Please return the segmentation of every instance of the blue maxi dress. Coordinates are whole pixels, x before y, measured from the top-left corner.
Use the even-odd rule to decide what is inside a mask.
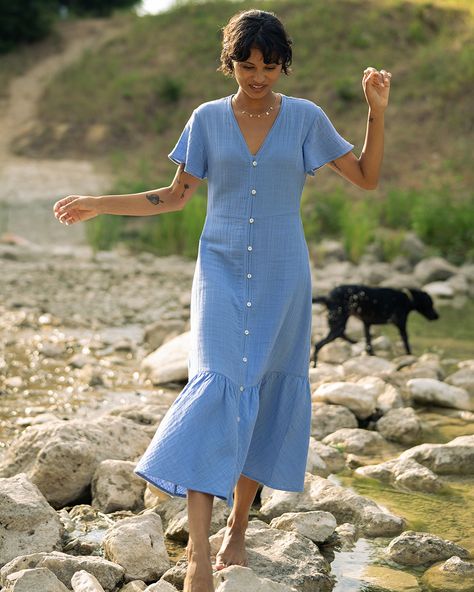
[[[280,109],[263,143],[255,155],[250,152],[232,109],[231,95],[201,104],[194,110],[169,158],[176,163],[185,163],[184,171],[208,182],[207,213],[200,238],[191,294],[190,324],[191,346],[188,358],[188,381],[163,417],[151,442],[134,469],[134,473],[172,496],[186,497],[188,488],[212,494],[233,507],[233,490],[241,474],[272,488],[289,491],[303,491],[311,425],[311,395],[309,378],[312,314],[312,291],[309,256],[300,213],[300,200],[306,177],[328,162],[349,152],[354,146],[339,134],[321,107],[309,100],[282,94]]]

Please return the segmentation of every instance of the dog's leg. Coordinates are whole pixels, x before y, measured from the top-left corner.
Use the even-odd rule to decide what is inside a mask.
[[[323,346],[339,337],[343,337],[344,333],[345,325],[347,323],[343,322],[344,323],[339,322],[338,325],[332,326],[327,336],[315,344],[314,349],[314,354],[313,358],[314,362],[314,366],[316,366],[317,356],[318,352]]]
[[[404,344],[407,355],[411,355],[411,349],[409,344],[408,337],[406,329],[406,317],[404,320],[400,320],[395,323],[398,329],[399,329],[400,335]]]
[[[370,324],[364,322],[364,330],[366,342],[366,350],[369,354],[370,355],[375,355],[375,354],[372,347],[371,341],[370,328]]]

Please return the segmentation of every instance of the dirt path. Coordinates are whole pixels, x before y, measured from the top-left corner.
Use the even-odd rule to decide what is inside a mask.
[[[121,31],[122,24],[102,19],[84,19],[79,21],[61,22],[57,23],[57,30],[64,42],[65,49],[43,60],[24,74],[14,79],[9,87],[9,98],[0,105],[0,180],[0,202],[4,220],[0,228],[0,232],[10,231],[25,235],[28,231],[24,224],[19,226],[14,221],[18,218],[16,208],[23,211],[26,205],[32,202],[42,201],[44,207],[48,207],[59,198],[72,193],[97,194],[103,193],[112,181],[108,174],[94,169],[94,163],[84,160],[70,160],[36,159],[17,156],[11,153],[9,148],[12,141],[18,134],[27,132],[35,123],[37,102],[48,84],[59,71],[78,60],[86,49],[96,49]],[[77,238],[83,234],[83,228],[65,234],[60,228],[59,233],[67,240],[68,236]],[[57,228],[63,226],[51,218]],[[34,240],[38,240],[40,235],[36,234]],[[45,232],[50,232],[50,228],[46,228]],[[11,210],[14,203],[16,210]]]

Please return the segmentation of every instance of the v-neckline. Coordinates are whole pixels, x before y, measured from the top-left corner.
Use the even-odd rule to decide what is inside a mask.
[[[250,155],[253,159],[260,155],[261,152],[265,146],[269,137],[273,131],[276,126],[278,121],[281,119],[282,111],[284,110],[286,102],[286,96],[282,93],[278,93],[281,95],[281,99],[279,111],[272,125],[268,131],[264,139],[256,153],[254,154],[251,152],[240,127],[232,107],[232,99],[235,94],[229,95],[227,98],[227,103],[233,123],[235,126],[239,135],[248,155]]]

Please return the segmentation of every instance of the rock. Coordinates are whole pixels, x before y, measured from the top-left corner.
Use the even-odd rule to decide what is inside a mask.
[[[169,538],[183,543],[187,543],[189,535],[189,527],[187,507],[185,507],[174,516],[170,517],[164,534]],[[214,501],[209,530],[210,534],[214,534],[222,528],[226,526],[227,520],[230,513],[230,509],[224,500],[215,498]]]
[[[350,523],[343,523],[334,529],[337,535],[340,547],[340,551],[348,551],[352,550],[358,538],[358,531],[356,526]]]
[[[414,276],[423,284],[440,280],[445,280],[458,273],[458,268],[447,261],[443,258],[439,257],[430,257],[424,259],[417,264],[414,269]]]
[[[389,410],[394,409],[402,408],[404,404],[403,398],[396,388],[389,384],[383,393],[377,397],[376,403],[376,407],[384,414],[388,412]]]
[[[144,340],[151,348],[156,349],[166,342],[182,333],[184,329],[184,324],[182,320],[176,319],[160,319],[145,327]]]
[[[136,464],[135,462],[119,460],[104,460],[98,465],[91,482],[92,498],[92,506],[99,509],[105,513],[113,512],[119,510],[128,509],[134,511],[139,511],[143,509],[143,501],[146,482],[142,479],[136,476],[133,471]]]
[[[136,460],[145,450],[152,438],[138,424],[126,419],[107,416],[94,421],[75,419],[48,424],[27,427],[20,436],[12,441],[0,466],[0,476],[9,477],[20,472],[25,472],[53,507],[57,509],[80,500],[87,492],[98,464],[104,459]]]
[[[470,397],[474,397],[474,368],[470,368],[462,368],[453,373],[445,378],[445,383],[449,384],[456,387],[463,389],[469,393]]]
[[[71,584],[74,592],[104,592],[103,588],[95,577],[84,570],[80,570],[75,572],[71,579]]]
[[[216,587],[216,592],[240,592],[244,591],[261,592],[295,592],[296,589],[282,583],[273,582],[267,578],[259,578],[252,569],[238,565],[233,565],[218,571],[214,576],[214,583]],[[311,588],[316,592],[322,588]]]
[[[147,585],[142,581],[140,580],[135,580],[133,581],[128,583],[123,587],[118,591],[120,592],[143,592],[147,589]]]
[[[378,453],[381,447],[386,443],[384,438],[380,434],[376,432],[358,428],[348,429],[350,428],[342,428],[322,439],[324,444],[331,445],[335,447],[342,448],[345,453],[352,453],[368,455]]]
[[[316,439],[321,440],[326,436],[336,431],[341,428],[354,428],[358,427],[357,419],[353,412],[343,405],[316,403],[314,406],[312,416],[312,434]]]
[[[186,381],[188,378],[188,356],[191,343],[190,342],[191,332],[187,331],[163,344],[156,350],[144,358],[141,363],[141,369],[154,385],[164,384],[173,381]]]
[[[160,515],[165,529],[170,521],[170,520],[174,519],[178,514],[187,509],[187,502],[185,498],[177,497],[172,497],[151,485],[152,484],[148,484],[145,493],[145,507],[149,509],[153,508],[156,513]],[[217,504],[217,500],[214,498],[214,504]]]
[[[324,402],[344,406],[351,410],[356,416],[362,419],[366,418],[372,414],[375,410],[375,402],[373,396],[370,395],[365,388],[353,382],[337,382],[321,384],[313,393],[312,400],[318,402]]]
[[[406,385],[410,393],[414,400],[423,404],[430,404],[472,411],[474,411],[474,395],[468,393],[465,389],[450,385],[435,379],[429,378],[414,378],[407,381]]]
[[[311,590],[318,592],[329,592],[333,587],[334,582],[330,572],[330,566],[320,553],[317,545],[304,536],[295,532],[289,532],[273,528],[261,520],[254,519],[249,521],[246,533],[246,547],[248,555],[248,561],[256,575],[260,578],[267,578],[279,583],[292,587],[298,591]],[[222,528],[219,532],[209,538],[211,546],[211,556],[215,555],[219,549],[223,540],[225,528]],[[226,571],[235,566],[230,566],[221,571]],[[253,588],[244,588],[246,590],[253,590]]]
[[[369,564],[362,571],[361,575],[356,579],[360,581],[361,586],[360,590],[367,590],[379,592],[421,592],[418,582],[417,577],[408,573],[402,571],[398,569],[394,569],[384,566]]]
[[[260,509],[262,516],[272,519],[286,512],[303,512],[311,510],[320,510],[329,512],[334,515],[338,523],[350,522],[355,524],[365,536],[388,536],[400,533],[404,526],[404,520],[400,517],[396,516],[385,511],[374,502],[355,493],[349,489],[336,485],[326,479],[306,473],[304,492],[289,492],[277,490],[264,486],[261,492],[262,505]]]
[[[322,443],[310,436],[309,450],[317,454],[322,460],[330,473],[337,473],[344,469],[345,465],[345,458],[343,453],[331,446]]]
[[[316,368],[309,368],[309,377],[311,386],[318,386],[323,383],[341,380],[344,378],[344,372],[342,366],[326,363],[318,359],[318,364]]]
[[[413,444],[418,442],[422,433],[422,428],[421,423],[412,407],[397,409],[393,409],[389,411],[381,418],[376,422],[376,428],[381,435],[386,439],[404,444]]]
[[[4,580],[4,586],[3,591],[8,592],[69,592],[69,590],[49,569],[43,568],[35,568],[31,569],[25,569],[14,572],[8,575]]]
[[[318,365],[320,362],[335,365],[339,365],[351,358],[351,345],[345,341],[339,340],[328,342],[318,353]]]
[[[140,579],[148,583],[155,581],[170,567],[170,561],[165,544],[161,518],[152,510],[147,510],[140,515],[124,519],[110,528],[103,540],[103,546],[106,558],[122,566],[126,571],[126,579]]]
[[[145,592],[178,592],[177,588],[176,588],[168,582],[164,581],[165,580],[161,580],[157,582],[152,584],[145,589]]]
[[[50,551],[60,547],[63,528],[60,520],[57,514],[44,497],[40,491],[28,478],[23,472],[10,478],[0,478],[0,566],[2,566],[17,556],[42,551]],[[25,579],[29,581],[32,576]]]
[[[440,299],[449,299],[454,297],[455,293],[453,286],[447,282],[441,281],[437,281],[428,283],[423,286],[423,290],[431,296],[433,300]]]
[[[432,470],[435,474],[474,474],[474,435],[468,436],[460,436],[445,444],[433,444],[427,443],[416,446],[405,451],[399,456],[399,460],[413,459]]]
[[[385,551],[388,557],[392,560],[402,565],[418,566],[431,564],[448,558],[454,555],[463,558],[469,557],[469,552],[465,549],[448,540],[445,540],[433,534],[424,532],[417,532],[409,530],[403,533],[391,541]]]
[[[337,522],[333,515],[328,512],[320,511],[309,511],[307,512],[288,512],[272,519],[270,523],[270,527],[288,531],[297,532],[316,543],[322,543],[331,536],[337,526]]]
[[[120,566],[116,564],[99,557],[89,556],[74,557],[58,551],[54,551],[50,553],[37,553],[16,557],[0,569],[0,584],[4,585],[8,575],[23,569],[41,568],[42,567],[46,568],[53,572],[58,579],[68,588],[74,573],[80,570],[84,570],[94,575],[106,592],[113,592],[122,581],[125,570]]]
[[[435,565],[426,570],[421,579],[423,584],[431,592],[474,592],[474,563],[470,562],[464,561],[459,557],[454,555],[448,559],[443,563]]]
[[[356,357],[352,357],[343,364],[345,375],[348,378],[352,376],[357,377],[370,375],[371,376],[385,376],[390,374],[396,370],[395,364],[381,357],[364,354]]]
[[[331,472],[325,462],[317,452],[312,444],[312,443],[317,441],[314,438],[310,437],[310,442],[309,444],[307,461],[305,470],[310,473],[319,475],[325,477],[329,476],[330,472]]]
[[[374,465],[367,465],[356,468],[355,473],[362,476],[378,479],[382,481],[414,491],[420,491],[433,493],[438,491],[443,487],[443,483],[435,473],[412,459],[403,460],[397,459],[393,459],[382,463]]]

